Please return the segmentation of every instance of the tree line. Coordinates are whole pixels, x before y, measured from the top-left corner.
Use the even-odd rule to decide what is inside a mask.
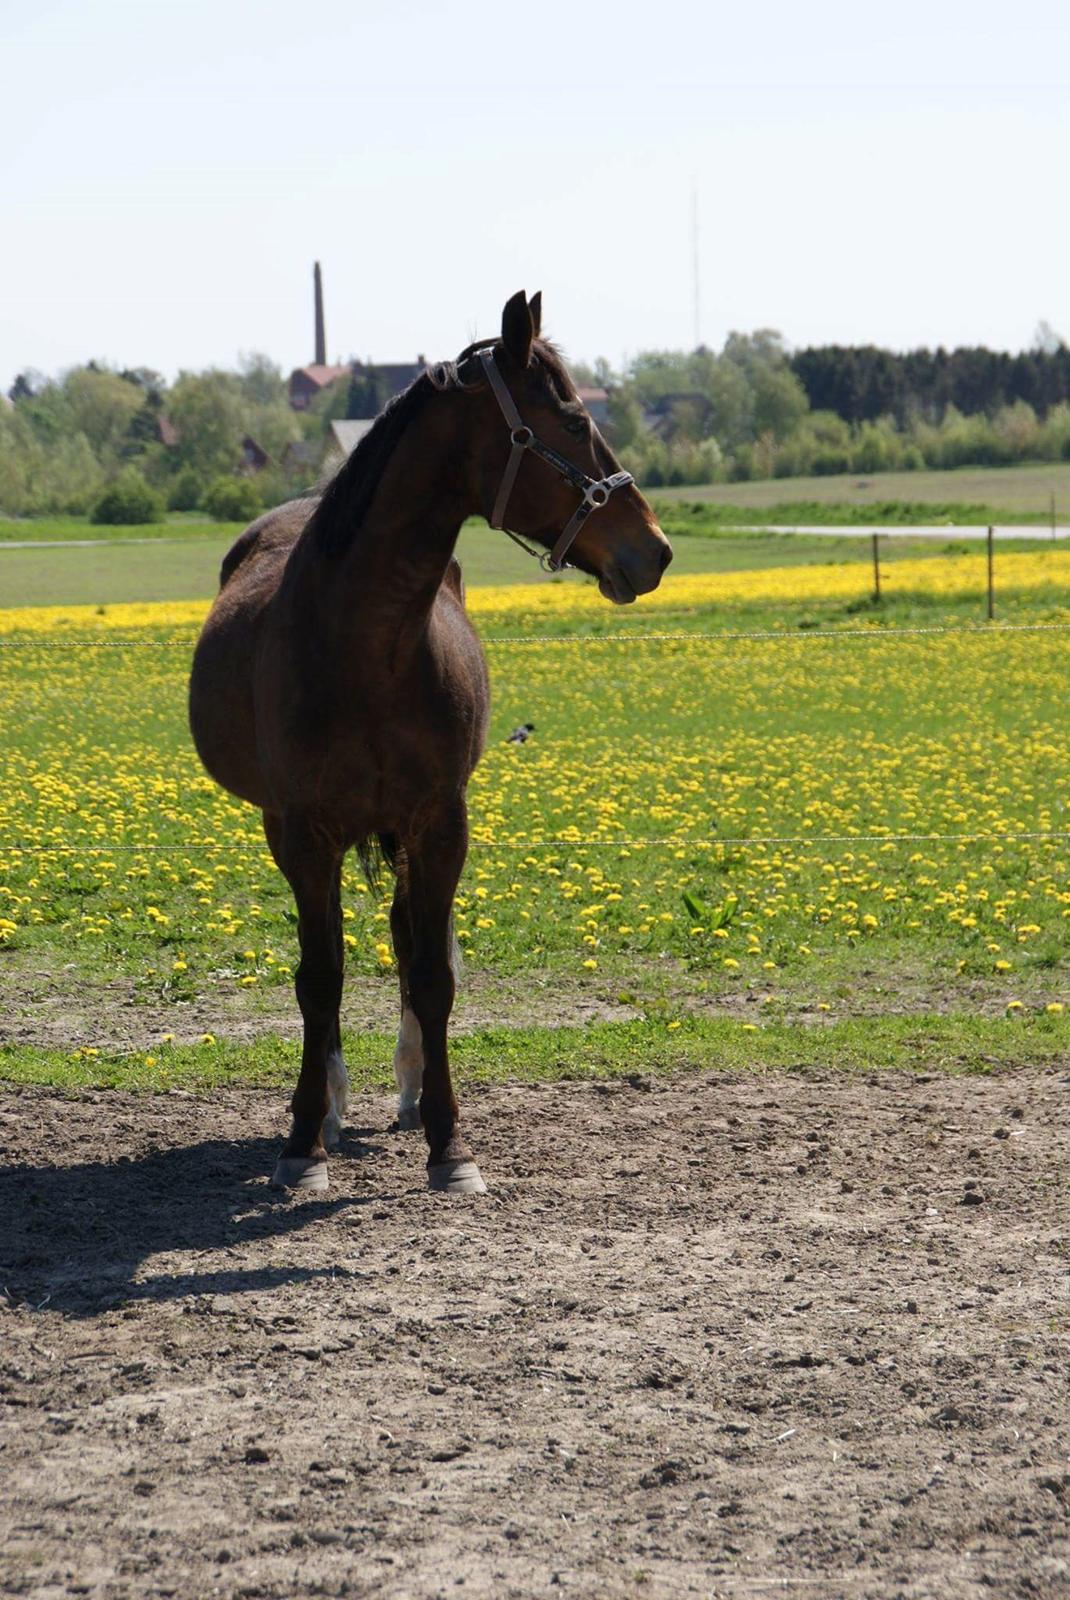
[[[276,503],[312,486],[319,473],[330,416],[342,414],[338,398],[328,393],[302,414],[291,410],[282,373],[265,355],[243,357],[236,371],[181,372],[172,385],[151,368],[114,369],[93,361],[50,379],[36,372],[20,373],[0,409],[0,513],[23,515],[87,512],[103,521],[154,521],[167,510],[203,510],[224,520],[247,520],[265,505]]]
[[[804,388],[811,409],[832,412],[851,424],[892,416],[901,427],[916,416],[938,423],[950,408],[964,415],[992,415],[1021,401],[1042,418],[1056,406],[1070,401],[1070,348],[1042,325],[1035,348],[1014,354],[980,347],[920,349],[901,354],[873,346],[851,347],[834,345],[806,348],[791,355],[790,366]]]
[[[577,382],[608,390],[606,431],[626,467],[646,486],[1056,460],[1070,460],[1070,349],[1043,326],[1034,348],[1016,355],[982,349],[919,351],[901,355],[871,347],[823,347],[791,352],[775,330],[730,334],[720,351],[642,351],[619,373],[604,362],[573,368]],[[224,520],[246,520],[262,508],[313,488],[322,468],[330,422],[352,410],[352,384],[344,377],[299,413],[290,407],[281,370],[264,355],[244,357],[235,371],[182,372],[172,385],[149,368],[115,369],[91,362],[53,378],[21,373],[0,408],[0,514],[88,513],[104,521],[150,521],[171,510],[203,510]],[[367,416],[370,396],[361,392],[360,409]]]
[[[710,350],[643,352],[618,374],[603,364],[579,370],[581,381],[603,384],[609,392],[610,430],[624,463],[646,486],[984,465],[1006,465],[1029,460],[1070,460],[1070,349],[1042,323],[1034,348],[1016,355],[982,349],[919,351],[901,355],[871,347],[821,347],[791,353],[775,330],[730,334],[720,352]]]

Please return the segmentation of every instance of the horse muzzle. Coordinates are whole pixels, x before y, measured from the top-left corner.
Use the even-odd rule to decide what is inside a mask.
[[[641,552],[628,551],[615,554],[598,578],[598,586],[603,597],[619,605],[631,604],[639,595],[651,592],[658,587],[662,576],[673,557],[672,547],[658,528],[655,532],[657,543]]]

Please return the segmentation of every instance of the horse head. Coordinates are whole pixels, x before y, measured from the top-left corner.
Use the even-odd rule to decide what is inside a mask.
[[[603,596],[623,605],[656,588],[673,554],[652,510],[597,429],[555,348],[540,337],[541,296],[517,293],[504,305],[500,338],[468,348],[458,363],[466,389],[474,389],[481,411],[473,462],[477,496],[492,526],[501,527],[521,543],[528,541],[541,548],[543,564],[553,571],[567,563],[596,577]]]

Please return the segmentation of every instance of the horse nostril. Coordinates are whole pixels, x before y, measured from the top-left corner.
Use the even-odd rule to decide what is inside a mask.
[[[671,547],[666,540],[660,555],[660,567],[659,571],[663,574],[665,570],[673,558],[673,552]]]

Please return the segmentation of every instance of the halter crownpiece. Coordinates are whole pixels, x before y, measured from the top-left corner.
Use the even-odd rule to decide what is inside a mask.
[[[546,571],[557,572],[566,564],[564,559],[591,513],[606,505],[615,490],[634,482],[632,474],[623,470],[601,479],[594,479],[537,438],[532,429],[524,423],[506,383],[497,367],[492,348],[481,348],[477,353],[510,431],[511,450],[491,514],[490,527],[504,531],[531,554],[536,555]],[[581,503],[561,533],[550,553],[533,550],[523,539],[505,527],[504,520],[509,500],[525,453],[530,451],[544,461],[583,495]]]

